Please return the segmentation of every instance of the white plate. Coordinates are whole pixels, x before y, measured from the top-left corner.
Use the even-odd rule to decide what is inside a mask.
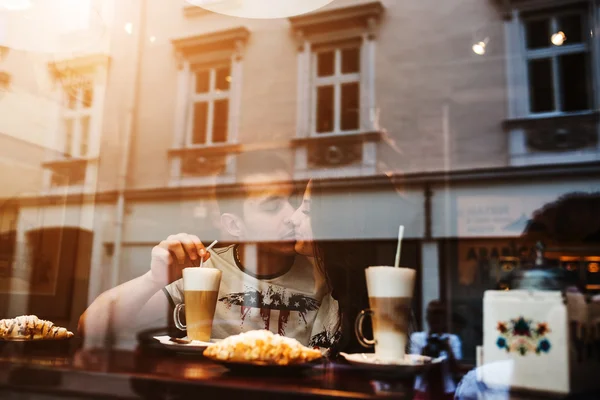
[[[423,372],[432,365],[442,361],[439,359],[433,359],[429,357],[418,355],[406,355],[404,359],[391,362],[381,361],[372,353],[361,353],[349,354],[340,352],[340,355],[346,359],[351,364],[373,372],[377,372],[381,373],[406,376],[415,375]]]
[[[170,336],[165,335],[163,336],[154,336],[153,338],[159,342],[167,348],[172,349],[176,351],[195,352],[201,353],[209,346],[219,340],[211,340],[211,342],[193,341],[189,343],[179,343],[172,341]],[[188,340],[185,336],[184,340]]]
[[[416,366],[428,364],[433,361],[430,357],[418,355],[406,355],[404,360],[384,361],[377,359],[376,355],[372,353],[361,353],[349,354],[341,352],[340,355],[342,355],[348,362],[356,364],[395,366]]]

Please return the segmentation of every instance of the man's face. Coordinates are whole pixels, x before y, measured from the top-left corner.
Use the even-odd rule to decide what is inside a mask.
[[[249,175],[242,180],[243,184],[247,185],[248,197],[244,200],[242,220],[243,224],[241,240],[252,242],[261,242],[264,246],[274,252],[284,254],[294,254],[295,232],[290,220],[294,210],[290,203],[291,187],[271,187],[264,189],[253,190],[252,184],[262,184],[274,182],[290,182],[290,175],[284,171],[274,171],[273,173]]]
[[[446,314],[444,309],[436,308],[432,309],[428,309],[427,312],[426,317],[431,333],[444,333],[447,331],[446,326]]]

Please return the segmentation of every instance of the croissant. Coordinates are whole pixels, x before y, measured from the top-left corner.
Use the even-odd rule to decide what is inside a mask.
[[[34,315],[28,315],[26,316],[20,316],[13,319],[4,319],[0,320],[0,339],[43,340],[66,339],[72,337],[73,333],[64,328],[56,326],[50,321],[43,320]]]
[[[217,343],[211,345],[206,348],[203,354],[208,358],[215,360],[241,362],[257,362],[280,365],[302,364],[322,357],[321,351],[308,348],[304,346],[295,339],[281,336],[265,330],[256,330],[229,337]]]

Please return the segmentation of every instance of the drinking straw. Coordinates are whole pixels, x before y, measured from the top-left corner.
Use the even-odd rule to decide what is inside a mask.
[[[397,268],[400,267],[401,248],[404,231],[404,226],[400,224],[399,229],[398,236],[397,249],[395,258],[395,262],[394,266]]]
[[[214,240],[206,249],[207,252],[212,248],[218,243],[218,240]],[[203,267],[204,257],[202,257],[201,260],[200,267]]]

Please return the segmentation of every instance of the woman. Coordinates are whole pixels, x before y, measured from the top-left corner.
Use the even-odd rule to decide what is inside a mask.
[[[377,264],[378,258],[377,249],[365,240],[383,236],[381,230],[385,229],[393,237],[400,223],[401,209],[400,198],[386,175],[370,179],[370,188],[358,187],[353,192],[342,192],[328,185],[326,181],[314,180],[309,182],[302,203],[292,217],[297,239],[295,249],[300,254],[312,257],[325,278],[331,294],[323,300],[311,339],[311,345],[319,347],[328,347],[330,356],[334,356],[341,351],[352,353],[366,350],[359,344],[354,332],[355,320],[360,311],[369,307],[365,275],[365,270],[368,266]],[[370,336],[369,324],[365,324],[366,334]]]

